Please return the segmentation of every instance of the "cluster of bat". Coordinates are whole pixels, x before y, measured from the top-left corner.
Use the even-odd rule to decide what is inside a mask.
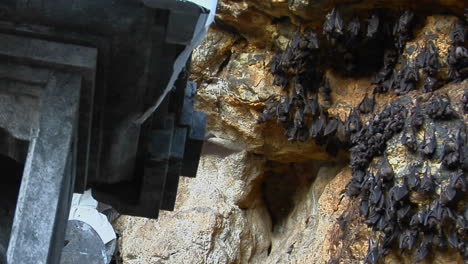
[[[433,92],[442,85],[441,81],[437,79],[437,75],[440,71],[441,65],[438,59],[438,51],[433,41],[429,41],[420,51],[414,61],[405,61],[401,63],[399,71],[395,70],[395,66],[397,62],[397,54],[394,50],[390,49],[385,50],[384,55],[383,65],[381,69],[373,78],[373,84],[377,85],[376,91],[382,93],[390,91],[394,91],[397,95],[405,94],[415,89],[417,83],[423,79],[423,93]],[[448,50],[447,59],[447,64],[449,67],[449,79],[458,81],[463,80],[468,75],[468,52],[465,47],[466,35],[466,31],[463,25],[457,23],[451,33],[452,44]]]
[[[283,97],[278,100],[274,97],[271,97],[266,101],[264,110],[259,117],[258,122],[261,123],[276,119],[285,128],[285,135],[288,140],[306,142],[312,137],[318,145],[326,145],[329,152],[334,155],[339,151],[340,147],[346,144],[346,137],[344,131],[344,123],[339,119],[329,117],[325,108],[331,106],[331,90],[327,79],[323,77],[323,72],[321,67],[319,45],[319,40],[316,34],[309,30],[302,34],[298,32],[294,35],[285,51],[281,53],[277,53],[272,59],[269,66],[274,77],[274,84],[286,89],[291,88],[289,95]],[[320,100],[318,94],[320,94]]]
[[[276,53],[270,63],[270,68],[274,78],[273,83],[287,90],[288,95],[278,100],[271,98],[266,102],[266,106],[258,120],[259,124],[276,118],[285,128],[285,134],[289,140],[307,141],[310,137],[321,145],[326,144],[331,153],[335,153],[341,147],[346,147],[348,140],[348,136],[341,120],[328,117],[326,109],[332,102],[331,91],[328,81],[323,75],[325,68],[336,68],[342,65],[350,72],[359,70],[360,60],[366,63],[380,57],[380,54],[373,55],[368,52],[381,52],[381,47],[385,47],[383,71],[379,71],[377,84],[386,83],[389,73],[392,73],[400,52],[411,35],[411,26],[414,16],[410,11],[405,11],[395,22],[391,19],[375,14],[371,15],[364,23],[357,16],[345,23],[338,10],[333,9],[326,17],[323,27],[323,33],[325,40],[310,30],[305,30],[302,35],[299,31],[294,35],[285,51]],[[428,72],[434,73],[438,71],[437,56],[434,44],[418,60]],[[415,68],[403,67],[400,80],[402,91],[408,91],[414,89],[414,81],[419,78]],[[357,110],[366,114],[373,111],[374,97],[366,97]],[[339,141],[330,139],[337,133]]]
[[[360,197],[360,210],[368,225],[384,234],[378,241],[370,240],[366,262],[375,263],[391,249],[410,250],[417,246],[415,260],[421,260],[427,256],[431,247],[450,247],[458,249],[468,261],[467,221],[468,211],[461,213],[456,203],[464,202],[467,182],[465,172],[468,168],[468,151],[465,128],[455,128],[449,132],[441,147],[437,146],[435,129],[426,127],[423,139],[418,142],[417,134],[428,118],[434,122],[458,118],[448,99],[437,95],[422,108],[418,103],[411,106],[398,100],[389,105],[363,125],[359,114],[371,114],[374,110],[374,94],[365,97],[357,107],[351,110],[345,122],[329,116],[326,110],[332,103],[330,86],[323,69],[330,68],[340,72],[359,74],[361,68],[380,69],[373,77],[373,82],[376,86],[375,92],[394,92],[400,95],[413,91],[419,81],[423,80],[423,92],[432,92],[442,85],[437,78],[441,66],[436,45],[430,40],[412,62],[400,61],[399,70],[395,69],[406,42],[410,39],[415,16],[408,10],[395,20],[379,14],[373,14],[363,23],[356,17],[345,23],[338,10],[334,9],[326,17],[323,27],[323,36],[319,36],[310,30],[295,34],[284,52],[278,52],[272,59],[270,65],[275,84],[286,90],[287,95],[280,98],[269,97],[257,122],[262,123],[275,119],[282,125],[289,140],[307,142],[311,137],[318,145],[326,145],[329,152],[335,155],[340,148],[350,148],[353,177],[347,188],[347,194],[352,197]],[[439,174],[446,173],[448,183],[436,182],[441,177],[433,177],[430,167],[412,163],[408,175],[395,175],[386,155],[387,141],[401,133],[401,143],[412,153],[420,156],[422,160],[440,159],[443,167]],[[466,79],[468,56],[465,46],[466,33],[464,26],[457,24],[451,34],[452,41],[447,60],[452,80]],[[428,202],[424,207],[413,204],[408,197],[415,194],[425,196]],[[468,91],[461,99],[464,112],[468,112]],[[378,168],[369,168],[373,158],[381,156]],[[440,189],[440,195],[435,194]]]
[[[290,141],[298,140],[304,143],[311,138],[319,145],[326,145],[326,149],[330,154],[335,155],[348,141],[344,123],[340,119],[329,117],[320,105],[317,95],[309,98],[298,96],[290,98],[289,96],[282,97],[279,101],[272,97],[267,100],[263,113],[260,116],[258,122],[266,122],[276,118],[279,123],[285,128],[285,135]]]
[[[355,125],[349,129],[351,141],[351,165],[353,176],[346,190],[348,196],[360,198],[360,212],[366,219],[366,224],[383,235],[375,241],[370,239],[366,263],[377,263],[380,257],[387,255],[392,248],[402,251],[415,249],[414,261],[419,261],[427,256],[432,248],[453,248],[461,252],[464,259],[468,261],[468,210],[465,203],[467,195],[468,147],[464,122],[458,123],[460,127],[452,127],[440,147],[437,143],[435,128],[429,129],[427,124],[423,139],[419,143],[414,133],[422,129],[426,121],[437,122],[457,119],[457,113],[452,109],[449,99],[436,95],[422,110],[418,103],[406,109],[402,100],[395,101],[368,121],[365,125],[360,125],[360,120],[355,120]],[[401,132],[401,142],[411,152],[419,157],[418,162],[411,164],[406,175],[396,175],[385,153],[387,141]],[[423,161],[436,160],[442,164],[438,172],[438,177],[434,177],[428,164]],[[410,196],[420,196],[427,202],[418,205],[410,201]],[[377,165],[371,165],[374,157],[380,157]]]
[[[362,23],[360,17],[354,17],[346,24],[338,10],[333,9],[326,17],[323,27],[323,33],[330,44],[331,48],[327,54],[328,59],[332,67],[344,73],[352,73],[362,69],[368,67],[373,71],[381,62],[379,61],[384,50],[387,52],[401,52],[406,42],[410,39],[412,32],[412,26],[414,18],[414,14],[407,10],[395,21],[390,17],[380,14],[374,13]]]

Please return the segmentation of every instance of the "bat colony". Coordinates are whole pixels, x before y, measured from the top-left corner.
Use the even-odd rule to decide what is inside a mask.
[[[311,139],[317,144],[325,147],[331,155],[336,155],[340,149],[350,150],[350,165],[353,175],[346,189],[347,194],[360,200],[360,212],[368,226],[380,234],[379,238],[370,238],[366,263],[376,263],[393,249],[402,252],[415,249],[414,260],[419,261],[429,256],[432,248],[452,248],[460,252],[464,259],[468,262],[468,210],[465,205],[467,194],[468,147],[466,127],[462,117],[453,109],[449,98],[434,94],[428,102],[415,102],[404,94],[416,89],[417,82],[422,82],[422,93],[434,92],[448,81],[437,80],[441,68],[437,47],[429,40],[412,61],[397,60],[403,51],[406,42],[412,38],[412,29],[416,16],[408,10],[395,18],[374,13],[365,19],[356,17],[345,22],[337,9],[333,9],[325,18],[322,37],[307,29],[294,35],[286,49],[273,57],[270,66],[275,85],[282,87],[289,94],[279,99],[271,97],[266,101],[265,107],[257,122],[261,123],[276,119],[284,128],[288,140],[305,142]],[[329,116],[326,109],[333,105],[330,84],[324,74],[326,67],[344,75],[372,75],[372,83],[375,87],[372,95],[366,95],[360,104],[350,112],[345,121]],[[465,25],[457,23],[451,33],[451,45],[448,51],[447,60],[450,82],[462,82],[468,74],[468,56]],[[390,164],[386,151],[388,141],[397,136],[401,144],[416,158],[416,162],[409,164],[405,175],[396,174]],[[375,94],[389,92],[402,95],[387,106],[379,113],[374,114]],[[460,99],[463,112],[468,113],[468,89]],[[437,162],[441,164],[437,171],[429,166],[430,162]],[[372,115],[364,125],[361,120],[361,115]],[[412,197],[417,197],[425,202],[414,204]],[[419,131],[425,136],[417,139]]]

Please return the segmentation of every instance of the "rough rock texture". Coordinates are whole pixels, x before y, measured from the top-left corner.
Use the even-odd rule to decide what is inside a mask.
[[[208,139],[203,152],[197,178],[180,181],[175,211],[162,213],[157,221],[123,216],[116,221],[115,226],[121,236],[120,249],[123,263],[363,263],[368,247],[368,238],[372,231],[365,224],[359,213],[359,202],[345,195],[345,187],[350,180],[349,153],[342,150],[336,158],[311,140],[305,143],[288,141],[280,124],[275,121],[260,124],[256,123],[268,98],[285,96],[287,92],[274,85],[269,64],[276,50],[285,50],[297,28],[310,27],[320,34],[325,14],[337,3],[344,14],[353,12],[366,14],[375,8],[384,7],[395,13],[404,7],[410,7],[418,14],[432,14],[419,20],[413,36],[407,43],[396,67],[407,61],[413,60],[430,39],[439,51],[438,60],[441,64],[440,79],[448,82],[446,58],[450,43],[449,33],[459,17],[444,15],[432,15],[435,10],[461,16],[463,12],[463,1],[379,1],[341,1],[274,0],[268,1],[220,0],[216,24],[210,31],[205,42],[193,53],[192,79],[198,82],[197,109],[208,114]],[[330,83],[332,103],[326,110],[329,115],[345,121],[351,109],[357,106],[367,94],[371,94],[374,88],[370,76],[344,77],[332,69],[326,69],[325,74]],[[457,111],[463,108],[460,100],[468,84],[467,80],[459,83],[445,83],[435,94],[448,94]],[[396,172],[412,161],[398,145],[399,138],[392,142],[387,150],[390,162]],[[445,250],[420,263],[464,263],[457,251]],[[375,95],[375,114],[399,96],[393,93]],[[411,253],[400,254],[393,250],[383,263],[413,263]],[[416,90],[404,95],[414,99],[427,100],[432,94],[422,94],[420,81]],[[360,116],[365,123],[373,114]],[[463,115],[465,125],[468,117]]]
[[[121,255],[125,263],[193,263],[242,263],[255,262],[267,254],[267,249],[270,244],[269,228],[271,230],[271,222],[258,190],[258,178],[262,177],[265,160],[261,157],[245,152],[233,152],[222,147],[208,143],[204,149],[204,155],[200,162],[200,168],[196,179],[186,179],[180,184],[175,213],[163,213],[158,220],[153,220],[131,217],[120,217],[114,225],[122,237],[120,243]]]

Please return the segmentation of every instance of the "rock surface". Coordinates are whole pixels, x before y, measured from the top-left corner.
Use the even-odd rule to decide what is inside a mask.
[[[274,121],[258,125],[257,120],[269,97],[283,97],[287,92],[274,85],[269,63],[277,49],[284,50],[299,27],[309,26],[319,32],[325,15],[338,2],[344,13],[355,12],[366,12],[377,7],[385,7],[396,13],[395,8],[409,6],[422,14],[431,14],[436,9],[460,16],[463,12],[462,1],[397,1],[364,1],[250,0],[222,0],[219,4],[216,26],[211,29],[205,42],[193,54],[192,79],[198,82],[197,109],[208,114],[208,133],[197,177],[184,179],[180,182],[175,212],[163,212],[157,220],[122,216],[114,224],[120,235],[120,252],[124,263],[363,263],[367,250],[370,231],[359,214],[359,202],[345,195],[345,187],[350,180],[349,155],[345,150],[335,157],[311,140],[306,143],[288,141],[280,124]],[[420,22],[413,37],[407,42],[402,58],[410,61],[431,39],[439,51],[438,59],[442,66],[440,78],[448,82],[446,58],[450,43],[449,34],[458,18],[451,16],[428,16]],[[332,105],[327,109],[328,115],[345,120],[351,109],[357,106],[367,94],[371,94],[374,88],[370,76],[346,77],[328,68],[325,73],[332,89]],[[436,92],[450,96],[457,111],[462,109],[460,99],[468,83],[447,83]],[[420,263],[464,263],[459,253],[448,251],[436,252],[432,259]],[[392,252],[383,263],[413,263],[411,254]],[[376,113],[398,97],[392,93],[376,94]],[[407,165],[404,152],[392,151],[389,155],[393,166]],[[410,92],[405,96],[423,99],[432,94],[421,94],[422,83],[418,83],[418,90]],[[370,118],[370,114],[361,116],[364,122]],[[463,115],[465,125],[468,117]]]

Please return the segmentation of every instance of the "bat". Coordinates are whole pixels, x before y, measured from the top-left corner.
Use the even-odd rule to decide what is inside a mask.
[[[426,130],[425,133],[423,142],[420,144],[419,149],[420,153],[427,157],[431,157],[435,151],[437,142],[436,141],[435,137],[435,133],[432,129],[431,131]]]
[[[366,36],[370,39],[374,38],[376,35],[379,29],[379,25],[380,23],[379,18],[377,15],[373,14],[368,21],[367,31]]]
[[[425,173],[420,182],[420,185],[418,189],[419,192],[431,194],[434,190],[434,184],[432,176],[430,166],[429,168],[429,164],[426,168],[426,169]]]
[[[368,97],[367,94],[365,96],[358,106],[359,111],[364,114],[367,114],[373,112],[374,108],[375,99],[373,94],[372,97]]]
[[[328,122],[328,123],[325,128],[324,132],[324,136],[334,135],[332,134],[336,133],[338,126],[338,120],[335,118],[331,118]]]
[[[421,108],[420,109],[419,104],[416,103],[414,107],[412,108],[410,120],[411,126],[415,131],[417,131],[421,128],[424,123],[424,117],[422,113]]]
[[[417,141],[415,133],[413,129],[412,128],[408,128],[407,130],[402,133],[401,138],[401,144],[405,146],[411,152],[415,152],[417,149]]]
[[[389,162],[386,154],[384,154],[380,161],[380,163],[379,172],[383,179],[387,181],[391,180],[394,178],[394,174],[393,169]]]
[[[354,110],[351,110],[345,123],[345,128],[347,133],[355,133],[361,130],[362,124],[359,115],[356,110],[357,109],[352,109]]]

